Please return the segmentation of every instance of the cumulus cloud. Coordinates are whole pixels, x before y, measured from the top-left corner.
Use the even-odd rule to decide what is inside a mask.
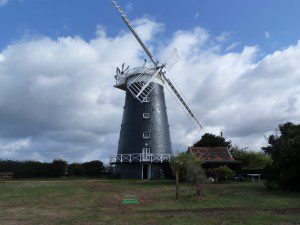
[[[62,37],[54,40],[47,37],[21,40],[3,49],[0,54],[0,158],[52,160],[54,158],[64,158],[70,161],[83,161],[95,159],[107,160],[108,156],[116,153],[124,99],[124,92],[113,88],[115,67],[124,62],[132,66],[140,66],[145,56],[140,47],[129,32],[121,32],[116,36],[107,36],[105,30],[99,27],[95,38],[89,41],[84,40],[80,37]],[[299,63],[296,59],[300,57],[300,42],[266,56],[262,59],[258,59],[259,49],[255,46],[245,46],[241,52],[222,53],[220,44],[212,44],[215,39],[205,29],[197,27],[192,30],[175,32],[169,41],[157,39],[156,32],[163,32],[163,25],[146,18],[134,21],[138,31],[159,58],[163,58],[172,48],[177,47],[182,59],[167,76],[176,83],[198,115],[205,128],[202,132],[212,132],[217,133],[222,130],[227,137],[244,146],[259,147],[264,140],[260,134],[274,131],[274,124],[264,125],[264,123],[300,114],[300,76]],[[174,150],[184,150],[201,136],[187,118],[171,95],[166,93],[170,127]]]
[[[229,51],[234,49],[235,47],[239,45],[239,43],[237,42],[233,42],[232,44],[227,47],[226,47],[225,51]]]
[[[225,32],[225,31],[220,34],[220,35],[215,38],[218,42],[223,42],[227,41],[230,36],[230,33],[229,32]]]

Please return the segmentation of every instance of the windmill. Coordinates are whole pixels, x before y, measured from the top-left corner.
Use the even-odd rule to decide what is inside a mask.
[[[125,104],[124,109],[117,155],[111,158],[111,163],[116,163],[115,173],[122,178],[138,178],[149,179],[167,175],[166,173],[170,172],[169,167],[169,162],[172,152],[169,127],[164,92],[164,86],[170,91],[190,118],[199,129],[203,128],[193,112],[177,89],[166,75],[180,59],[177,49],[172,50],[161,63],[155,59],[134,28],[118,4],[114,0],[112,3],[120,14],[122,19],[130,30],[143,49],[153,65],[148,66],[146,62],[142,66],[131,69],[123,63],[121,69],[117,67],[115,76],[116,82],[115,87],[120,89],[126,92]]]

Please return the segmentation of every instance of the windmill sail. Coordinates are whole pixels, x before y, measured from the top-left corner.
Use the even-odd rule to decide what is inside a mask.
[[[180,59],[180,57],[176,48],[174,48],[166,57],[164,60],[164,64],[163,64],[168,72],[169,71],[173,68],[173,67]]]
[[[140,73],[141,74],[134,79],[127,87],[133,96],[141,102],[146,102],[147,100],[148,95],[150,94],[153,88],[155,83],[153,82],[155,78],[157,78],[158,75],[161,70],[156,70],[154,73],[152,69],[146,68]],[[143,78],[143,77],[148,76],[151,74],[150,77],[146,83]]]
[[[145,45],[140,37],[134,28],[131,24],[129,20],[127,19],[125,14],[120,7],[115,1],[111,1],[115,7],[121,15],[121,17],[130,30],[137,40],[141,46],[148,56],[151,61],[156,65],[157,65],[157,63],[154,58],[150,51],[148,49],[146,45]]]
[[[154,65],[155,72],[150,72],[146,70],[139,75],[134,81],[130,83],[127,87],[133,96],[141,102],[145,102],[148,96],[151,92],[154,86],[154,79],[159,79],[166,83],[176,97],[179,101],[187,113],[190,118],[196,123],[198,127],[202,128],[200,123],[191,109],[168,78],[165,77],[165,72],[162,70],[165,69],[168,71],[179,61],[180,57],[176,48],[168,55],[164,61],[164,63],[159,65],[159,62],[155,60],[153,56],[136,31],[127,18],[125,14],[115,1],[111,1],[117,10],[120,14],[122,19],[128,27],[143,49],[147,55]],[[148,79],[141,79],[146,76],[148,76]]]
[[[182,105],[185,110],[189,116],[196,124],[198,126],[202,129],[203,128],[199,121],[195,115],[195,114],[187,104],[185,100],[183,98],[179,93],[175,87],[172,83],[168,78],[167,79],[163,73],[162,76],[162,77],[168,85],[174,94]]]
[[[154,83],[152,82],[158,74],[160,70],[159,67],[155,73],[150,73],[150,75],[152,74],[152,76],[147,82],[141,81],[139,81],[141,77],[145,76],[146,74],[146,70],[145,72],[140,74],[136,79],[137,80],[133,82],[127,87],[133,96],[141,102],[145,102],[148,96],[151,92],[154,86]],[[149,58],[153,63],[156,68],[158,64],[151,53],[138,34],[128,19],[127,19],[125,14],[115,1],[111,1],[119,13],[120,13],[121,17],[130,30],[141,46],[146,53]],[[149,76],[149,72],[148,75]]]

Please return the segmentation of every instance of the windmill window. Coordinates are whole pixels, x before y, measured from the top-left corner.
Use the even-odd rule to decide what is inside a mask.
[[[148,132],[144,132],[143,135],[143,139],[150,139],[150,133]]]
[[[142,152],[145,153],[150,154],[150,148],[142,148]]]
[[[150,113],[143,113],[143,118],[146,119],[150,119]]]

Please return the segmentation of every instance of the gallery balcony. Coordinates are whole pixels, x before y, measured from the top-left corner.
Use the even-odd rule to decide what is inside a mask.
[[[172,156],[172,154],[154,154],[150,153],[146,154],[140,153],[133,153],[131,154],[118,154],[110,157],[109,163],[111,164],[122,163],[146,163],[144,162],[153,163],[162,163],[169,162]]]

